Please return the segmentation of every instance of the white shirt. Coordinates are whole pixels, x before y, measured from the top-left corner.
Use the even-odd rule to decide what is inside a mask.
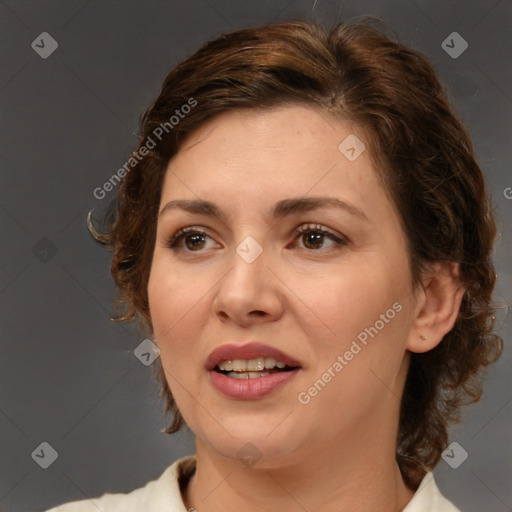
[[[181,497],[180,482],[184,485],[193,473],[195,468],[195,457],[191,456],[179,460],[169,466],[157,480],[151,481],[145,486],[127,494],[106,494],[97,498],[71,502],[48,510],[45,512],[96,512],[100,511],[105,512],[188,512]],[[434,480],[432,472],[426,474],[414,496],[402,512],[461,512],[452,503],[442,496]]]

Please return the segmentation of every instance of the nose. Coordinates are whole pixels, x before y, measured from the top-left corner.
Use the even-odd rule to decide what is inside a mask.
[[[232,322],[237,325],[243,327],[277,321],[283,315],[283,298],[279,288],[279,282],[267,266],[268,261],[264,253],[254,261],[249,263],[235,252],[231,261],[232,265],[231,269],[220,282],[212,304],[216,316],[223,323]]]

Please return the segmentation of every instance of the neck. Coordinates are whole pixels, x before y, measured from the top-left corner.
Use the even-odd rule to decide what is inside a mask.
[[[402,511],[415,493],[405,485],[395,459],[394,438],[382,440],[382,431],[387,428],[370,428],[365,432],[358,431],[358,440],[345,446],[339,439],[331,439],[321,445],[316,444],[314,449],[297,457],[295,462],[277,468],[258,464],[251,468],[246,467],[238,461],[222,457],[201,442],[197,442],[197,470],[184,495],[185,506],[201,512],[231,512],[243,510],[249,512],[265,510],[270,512],[316,510],[327,512],[397,512]],[[391,449],[382,449],[388,445]]]

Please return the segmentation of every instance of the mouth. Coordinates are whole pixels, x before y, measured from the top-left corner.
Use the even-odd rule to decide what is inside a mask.
[[[288,366],[285,362],[277,360],[271,357],[260,357],[251,359],[243,359],[225,360],[221,361],[214,367],[214,371],[222,374],[229,378],[243,380],[261,378],[275,373],[288,372],[294,370],[298,366]]]
[[[250,343],[242,345],[224,345],[214,350],[207,359],[206,368],[209,372],[213,386],[219,391],[228,397],[245,400],[261,398],[276,390],[292,380],[303,366],[299,361],[285,353],[273,347],[259,343]]]

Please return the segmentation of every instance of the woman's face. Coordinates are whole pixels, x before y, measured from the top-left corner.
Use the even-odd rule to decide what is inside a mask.
[[[408,363],[406,344],[411,329],[415,305],[404,234],[396,212],[372,165],[362,131],[319,110],[298,105],[257,112],[240,111],[223,114],[193,133],[169,164],[162,192],[155,248],[148,288],[152,322],[166,378],[186,422],[205,446],[234,460],[252,454],[270,467],[305,456],[312,450],[369,437],[377,431],[396,428],[400,399]]]

